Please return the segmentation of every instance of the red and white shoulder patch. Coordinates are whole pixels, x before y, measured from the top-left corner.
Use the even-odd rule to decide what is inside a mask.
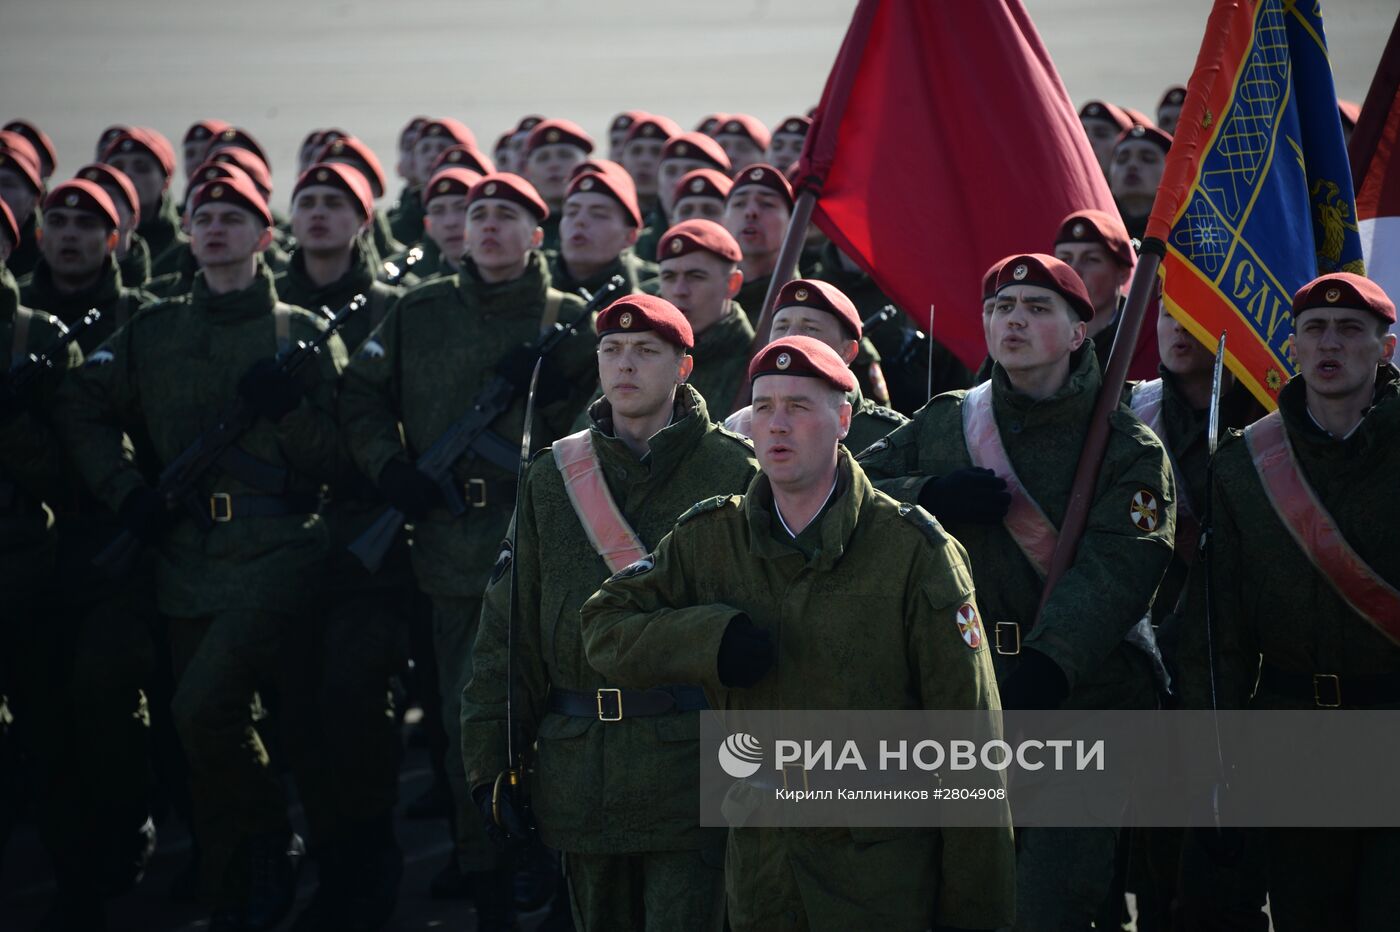
[[[959,632],[962,638],[969,647],[975,650],[981,647],[984,639],[980,618],[974,605],[969,602],[963,604],[957,609],[955,617]]]
[[[1129,516],[1135,527],[1145,532],[1150,533],[1156,530],[1160,522],[1158,501],[1153,493],[1146,489],[1141,489],[1133,495],[1130,503]]]

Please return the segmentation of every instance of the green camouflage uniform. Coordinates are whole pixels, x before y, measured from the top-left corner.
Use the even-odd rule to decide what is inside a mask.
[[[580,289],[586,289],[591,295],[605,286],[614,275],[621,274],[626,282],[623,294],[643,293],[645,285],[655,280],[659,273],[655,262],[645,262],[629,252],[624,252],[617,259],[602,270],[584,279],[576,279],[569,272],[561,253],[552,254],[550,264],[552,282],[555,287],[564,292],[578,294]]]
[[[715,929],[722,918],[722,833],[698,827],[698,711],[683,711],[608,723],[551,709],[549,691],[563,689],[590,694],[614,685],[590,667],[585,659],[577,610],[609,574],[570,503],[559,468],[548,450],[534,457],[518,509],[514,551],[517,606],[514,697],[519,739],[535,749],[530,794],[543,843],[564,852],[577,925],[582,929]],[[609,489],[625,519],[646,547],[656,544],[693,503],[712,494],[742,492],[757,471],[750,444],[712,424],[697,392],[681,385],[672,423],[650,439],[648,456],[641,460],[611,433],[611,410],[606,399],[593,404],[591,437]],[[511,574],[502,560],[487,591],[474,654],[474,675],[463,696],[462,748],[469,786],[489,783],[507,766],[505,697]],[[644,902],[646,922],[634,921]]]
[[[66,325],[76,324],[93,307],[102,312],[99,321],[81,337],[80,343],[85,353],[89,353],[134,316],[138,310],[154,302],[153,294],[123,285],[115,257],[109,255],[105,260],[97,281],[91,286],[78,292],[62,293],[54,285],[47,262],[41,257],[31,274],[19,282],[21,304],[51,314]]]
[[[119,261],[119,268],[122,285],[129,288],[140,289],[151,279],[151,259],[149,246],[139,234],[133,232],[127,255]]]
[[[838,490],[826,509],[793,540],[776,520],[771,488],[761,474],[745,495],[711,499],[690,510],[649,556],[653,566],[611,577],[581,610],[588,661],[611,681],[630,687],[701,683],[715,709],[999,709],[995,680],[987,648],[971,649],[958,632],[957,611],[974,596],[964,550],[921,510],[901,506],[872,487],[860,468],[844,450],[839,457]],[[1013,843],[1011,829],[792,829],[734,828],[729,831],[726,871],[729,922],[735,930],[829,928],[925,929],[932,924],[985,929],[1010,923],[1014,898]],[[775,668],[751,689],[728,689],[718,681],[717,657],[724,630],[741,613],[772,634],[777,656]]]
[[[410,185],[403,188],[397,200],[386,214],[390,232],[395,240],[407,247],[415,245],[425,245],[429,238],[424,235],[423,222],[427,212],[421,198],[422,185]]]
[[[173,246],[170,251],[169,272],[156,272],[153,268],[153,276],[144,287],[152,294],[161,298],[173,298],[188,294],[192,290],[199,265],[187,242]],[[269,269],[274,275],[285,270],[290,260],[289,254],[274,243],[260,254],[259,263]]]
[[[159,277],[177,270],[176,266],[180,252],[179,247],[188,245],[188,236],[181,230],[180,207],[167,189],[162,194],[158,209],[148,215],[144,212],[135,232],[147,243],[151,258],[151,277]]]
[[[634,253],[645,262],[657,262],[657,252],[661,239],[669,228],[669,222],[665,216],[658,200],[651,210],[643,212],[643,227],[633,248]]]
[[[722,318],[697,335],[691,354],[695,361],[694,368],[688,380],[704,398],[712,417],[722,420],[733,410],[734,401],[740,386],[746,380],[750,349],[754,334],[752,325],[742,306],[731,300],[729,309]]]

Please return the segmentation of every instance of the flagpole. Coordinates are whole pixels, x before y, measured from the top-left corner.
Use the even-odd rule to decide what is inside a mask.
[[[805,187],[798,195],[761,310],[748,354],[751,360],[767,343],[773,315],[773,306],[783,285],[794,278],[818,193],[812,187]],[[742,379],[731,410],[737,411],[751,403],[751,386],[748,379]]]
[[[1111,351],[1108,367],[1093,412],[1076,470],[1065,517],[1048,570],[1036,618],[1038,622],[1056,585],[1074,561],[1078,545],[1086,527],[1094,493],[1110,434],[1110,416],[1119,406],[1131,358],[1134,352],[1165,248],[1161,240],[1149,237],[1144,240]]]

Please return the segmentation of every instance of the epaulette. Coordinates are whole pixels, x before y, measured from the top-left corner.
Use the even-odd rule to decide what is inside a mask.
[[[752,439],[734,431],[728,429],[720,422],[713,422],[717,432],[734,441],[738,442],[751,452],[755,449]]]
[[[917,505],[905,504],[900,504],[898,511],[899,515],[918,529],[935,547],[943,547],[948,539],[941,527],[929,512]]]
[[[875,405],[866,412],[872,416],[888,422],[901,425],[908,420],[905,416],[887,407],[879,405]]]
[[[681,515],[675,524],[678,526],[703,514],[719,510],[728,505],[738,506],[742,496],[735,495],[717,495],[694,504],[691,508]]]

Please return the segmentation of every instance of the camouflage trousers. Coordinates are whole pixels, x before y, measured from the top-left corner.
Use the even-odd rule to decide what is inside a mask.
[[[576,929],[585,932],[662,932],[666,930],[718,930],[723,927],[724,911],[723,867],[697,850],[636,853],[621,855],[564,853],[565,878]]]

